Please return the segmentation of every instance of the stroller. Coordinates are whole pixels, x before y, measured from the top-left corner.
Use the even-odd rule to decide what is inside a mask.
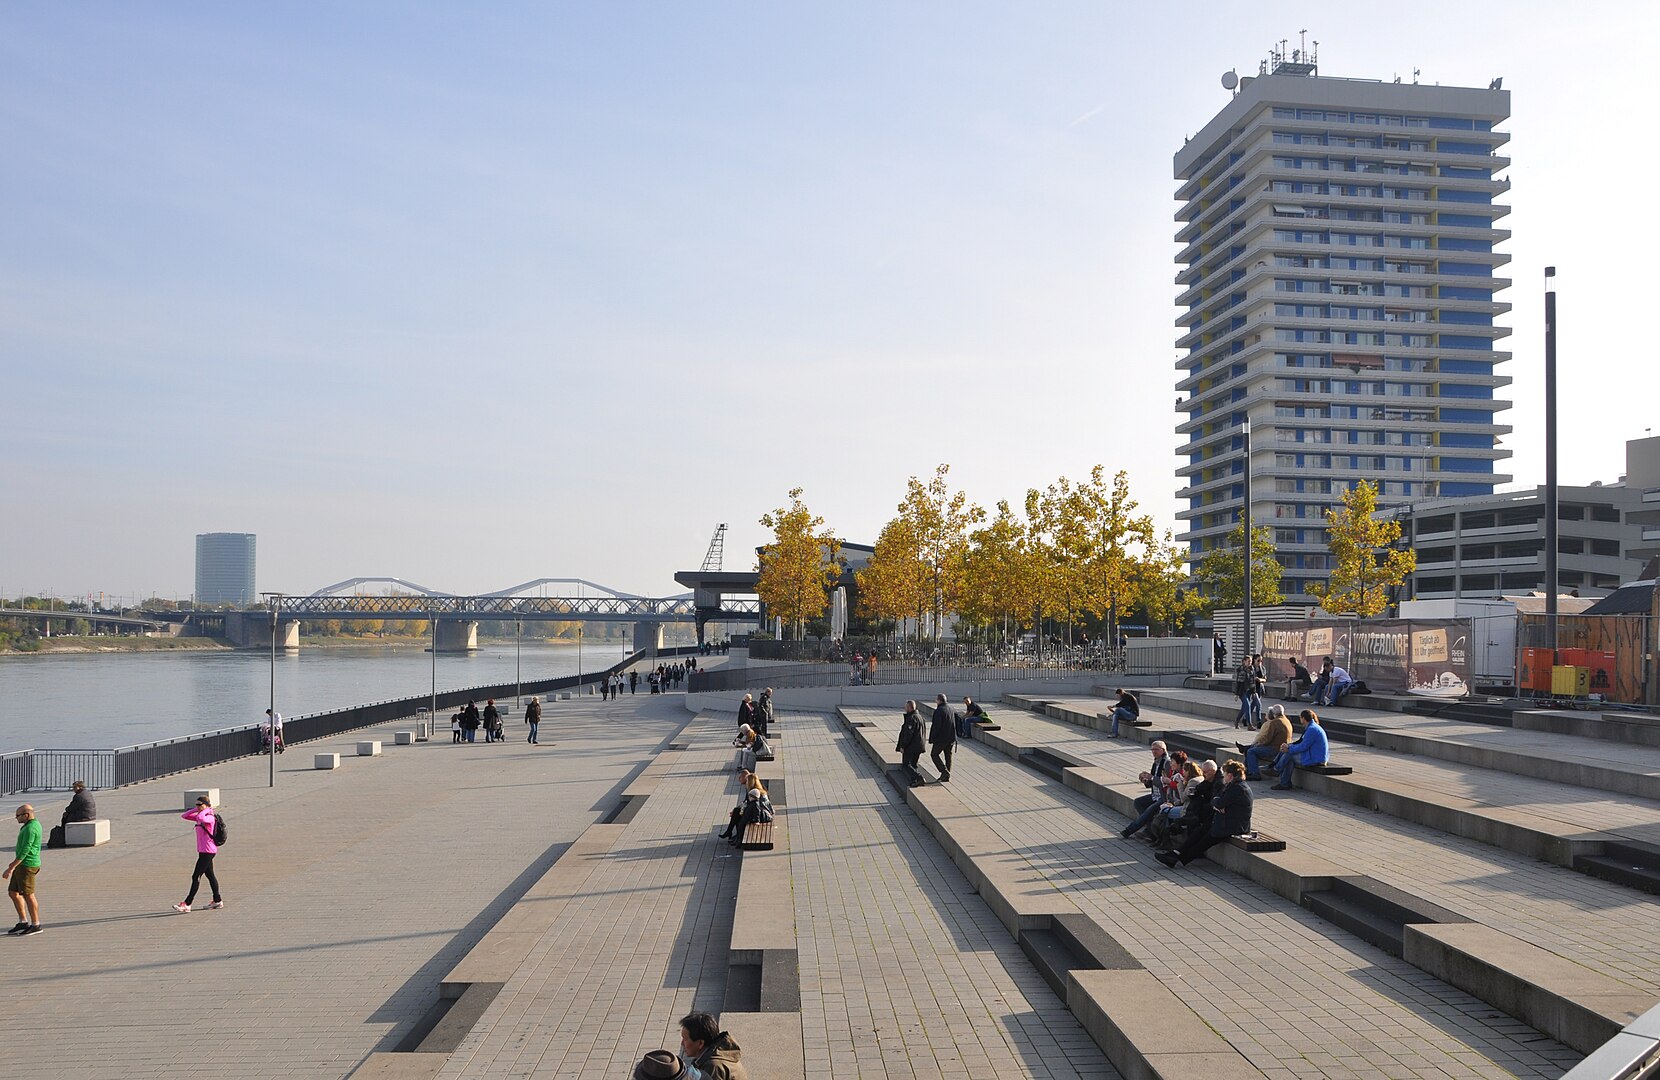
[[[272,742],[273,736],[270,724],[262,724],[260,730],[260,753],[268,753],[272,748]],[[276,745],[275,749],[278,754],[285,753],[285,748],[281,731],[279,729],[275,735]]]

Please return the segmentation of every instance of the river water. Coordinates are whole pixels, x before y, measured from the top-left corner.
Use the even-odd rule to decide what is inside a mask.
[[[0,753],[31,748],[108,748],[157,741],[214,729],[262,722],[270,693],[271,661],[268,653],[229,650],[126,653],[22,655],[0,657]],[[276,654],[276,706],[285,718],[426,693],[433,679],[433,656],[422,647],[316,646]],[[435,668],[439,691],[515,682],[515,645],[493,642],[470,654],[439,654]],[[572,644],[524,643],[519,670],[523,680],[558,677],[599,670],[623,659],[622,645],[578,648]]]

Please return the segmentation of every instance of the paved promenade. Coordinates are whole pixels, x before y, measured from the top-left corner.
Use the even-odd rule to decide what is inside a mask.
[[[1160,866],[1146,845],[1117,835],[1128,820],[997,753],[972,743],[960,747],[950,789],[1026,859],[1034,870],[1065,893],[1262,1072],[1269,1077],[1557,1077],[1580,1055],[1307,912],[1257,884],[1200,861],[1176,871]],[[1082,729],[1001,707],[995,716],[1011,735],[1030,725],[1055,725],[1032,741],[1047,745]],[[1145,764],[1146,750],[1129,743],[1117,759],[1132,778]],[[898,731],[893,713],[859,710],[856,717]],[[1255,822],[1267,827],[1265,805]]]
[[[809,1077],[898,1078],[948,1076],[1069,1078],[1115,1076],[1092,1041],[1045,985],[965,881],[832,717],[785,714],[778,723],[779,762],[761,767],[763,776],[785,776],[792,879],[801,958],[803,1041]],[[730,717],[701,716],[676,741],[687,745],[568,908],[548,931],[444,1068],[442,1077],[549,1077],[585,1074],[625,1077],[645,1051],[678,1045],[677,1018],[696,1008],[720,1014],[739,855],[715,835],[736,799]]]
[[[390,729],[297,746],[278,758],[277,786],[269,789],[265,760],[246,759],[96,795],[100,815],[113,820],[114,842],[99,848],[44,852],[39,884],[45,934],[7,941],[0,971],[0,1025],[9,1033],[2,1074],[36,1077],[143,1077],[200,1073],[223,1077],[342,1077],[373,1050],[392,1050],[437,1001],[438,982],[577,834],[613,807],[613,792],[687,721],[679,699],[643,695],[614,704],[548,704],[539,747],[525,745],[523,724],[510,723],[508,743],[451,746],[447,730],[434,743],[392,747]],[[166,909],[185,895],[195,855],[190,823],[180,820],[184,788],[219,786],[231,836],[217,868],[228,906],[179,916]],[[327,749],[343,753],[340,771],[314,771],[312,754]],[[355,758],[356,739],[384,737],[382,758]],[[36,801],[43,820],[55,824],[66,798]]]
[[[391,728],[294,748],[280,760],[277,788],[267,788],[264,760],[241,761],[97,795],[116,838],[103,848],[47,852],[40,881],[46,934],[5,942],[0,1019],[15,1034],[0,1075],[137,1077],[203,1071],[222,1076],[344,1077],[365,1064],[397,1077],[626,1076],[644,1051],[677,1044],[676,1021],[685,1011],[730,1009],[732,949],[757,910],[734,910],[747,858],[715,836],[736,796],[729,714],[690,716],[681,695],[640,695],[605,705],[594,699],[549,704],[538,748],[511,722],[507,744],[392,746]],[[1581,1055],[1253,882],[1207,861],[1167,871],[1142,843],[1120,839],[1121,815],[981,744],[965,744],[946,792],[995,836],[1018,879],[1072,902],[1265,1077],[1296,1078],[1557,1077]],[[891,748],[899,713],[889,705],[832,715],[792,711],[785,691],[776,728],[778,756],[761,774],[781,787],[789,914],[799,966],[799,1058],[811,1078],[1114,1077],[1118,1074],[846,722],[870,723],[878,749]],[[1630,889],[1310,793],[1280,794],[1258,784],[1257,824],[1308,853],[1410,891],[1475,921],[1610,974],[1639,993],[1660,998],[1660,904]],[[1660,803],[1338,742],[1333,755],[1364,771],[1595,829],[1660,836]],[[228,907],[175,916],[195,853],[182,791],[217,785],[233,835],[219,864]],[[1013,707],[992,706],[1011,743],[1053,747],[1132,780],[1148,756],[1144,746]],[[439,1012],[439,983],[503,939],[514,937],[494,958],[501,986],[442,1053],[411,1053]],[[1354,710],[1355,718],[1552,754],[1576,754],[1589,740]],[[1660,771],[1660,751],[1610,745],[1583,747],[1586,758]],[[1159,726],[1229,735],[1228,724],[1146,706]],[[312,770],[313,752],[341,751],[340,771]],[[384,740],[382,758],[355,757],[359,737]],[[756,1080],[768,1077],[766,1045],[750,1046]],[[35,803],[49,825],[65,800]]]

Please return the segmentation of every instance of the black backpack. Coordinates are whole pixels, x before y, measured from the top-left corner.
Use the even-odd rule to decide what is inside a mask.
[[[227,843],[228,837],[225,820],[221,811],[215,808],[215,825],[210,835],[212,840],[216,847],[222,847]]]

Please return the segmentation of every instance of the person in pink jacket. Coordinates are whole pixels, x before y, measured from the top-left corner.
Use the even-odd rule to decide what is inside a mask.
[[[212,891],[211,909],[218,909],[224,906],[214,868],[214,858],[219,850],[213,839],[216,823],[216,815],[207,796],[198,796],[195,807],[181,815],[185,820],[193,821],[198,854],[188,895],[183,902],[173,905],[173,910],[182,913],[189,913],[204,874]]]

